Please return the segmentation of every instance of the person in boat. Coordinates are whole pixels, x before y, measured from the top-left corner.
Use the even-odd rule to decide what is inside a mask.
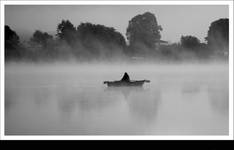
[[[122,77],[121,81],[130,82],[130,78],[128,74],[125,72],[123,77]]]

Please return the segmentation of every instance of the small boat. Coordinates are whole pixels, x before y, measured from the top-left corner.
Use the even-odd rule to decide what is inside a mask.
[[[137,87],[142,86],[145,82],[148,83],[151,81],[147,80],[138,80],[124,81],[120,80],[118,81],[104,81],[104,84],[107,84],[108,87]]]

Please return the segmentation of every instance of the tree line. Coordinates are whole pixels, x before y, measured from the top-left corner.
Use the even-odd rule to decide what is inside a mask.
[[[129,21],[126,31],[126,35],[127,39],[119,32],[113,28],[98,24],[86,23],[81,23],[76,27],[68,20],[63,20],[57,25],[56,34],[55,36],[51,35],[44,31],[36,30],[31,37],[30,40],[25,43],[21,42],[19,37],[16,32],[7,25],[5,25],[5,59],[8,60],[49,61],[74,59],[79,61],[96,60],[111,60],[124,59],[129,60],[141,58],[144,58],[156,60],[184,60],[199,59],[208,60],[214,58],[228,59],[229,32],[229,20],[226,18],[219,19],[211,23],[207,33],[207,37],[205,37],[205,43],[201,43],[197,37],[190,35],[184,35],[180,37],[180,42],[176,43],[168,43],[165,41],[161,40],[161,33],[163,29],[158,23],[154,14],[146,11],[146,13],[137,15]]]

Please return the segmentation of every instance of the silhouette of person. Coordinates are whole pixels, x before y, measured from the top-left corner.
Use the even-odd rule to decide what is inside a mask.
[[[121,81],[129,82],[130,80],[130,79],[129,75],[125,72],[123,77],[122,77]]]

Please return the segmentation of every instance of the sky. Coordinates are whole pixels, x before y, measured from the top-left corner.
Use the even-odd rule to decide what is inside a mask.
[[[70,20],[76,28],[81,22],[90,22],[96,24],[101,24],[109,27],[113,27],[125,37],[128,23],[134,16],[148,12],[155,14],[158,24],[162,26],[163,30],[161,33],[162,37],[161,39],[172,43],[175,42],[179,42],[181,35],[191,35],[196,36],[202,43],[207,34],[211,22],[221,18],[228,18],[228,6],[222,5],[69,5],[47,5],[5,5],[5,24],[8,25],[17,32],[21,39],[26,39],[33,34],[34,30],[40,30],[55,35],[57,26],[62,20]]]

